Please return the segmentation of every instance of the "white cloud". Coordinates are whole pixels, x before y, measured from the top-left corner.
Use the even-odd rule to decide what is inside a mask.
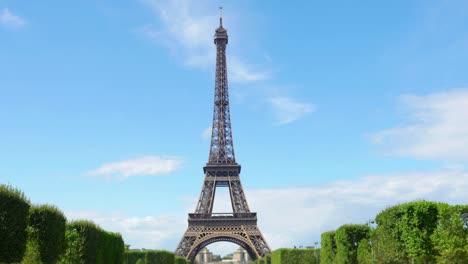
[[[65,211],[68,220],[83,220],[81,219],[91,220],[106,230],[113,232],[117,232],[121,233],[126,244],[130,244],[131,248],[162,249],[173,251],[176,247],[176,243],[180,240],[182,233],[186,227],[186,215],[182,216],[170,215],[150,216],[138,217],[130,216],[126,214],[117,212],[80,211]]]
[[[114,179],[124,179],[132,176],[149,175],[160,175],[172,173],[180,168],[182,164],[182,159],[175,157],[146,156],[144,157],[122,161],[105,164],[101,166],[96,169],[86,173],[91,176],[97,176]]]
[[[147,25],[139,29],[142,34],[152,40],[169,48],[173,54],[183,60],[184,64],[191,66],[203,68],[210,67],[214,67],[216,54],[216,50],[213,41],[214,30],[219,26],[219,18],[215,15],[212,3],[207,1],[181,0],[170,0],[166,1],[148,0],[142,0],[152,11],[162,23],[162,28],[157,28]],[[230,76],[233,81],[243,82],[247,82],[263,80],[270,78],[269,72],[247,64],[242,62],[235,56],[230,56],[227,62],[231,74]]]
[[[232,81],[245,82],[260,81],[270,79],[271,75],[269,71],[259,69],[255,69],[259,67],[257,67],[245,64],[236,57],[232,56],[228,62],[229,66],[230,74]]]
[[[322,187],[308,188],[275,189],[255,190],[247,191],[248,199],[252,210],[258,210],[259,225],[272,248],[289,247],[296,245],[312,246],[315,241],[320,242],[320,234],[328,230],[333,230],[343,224],[350,223],[364,224],[368,220],[374,218],[377,213],[389,206],[404,202],[420,199],[443,201],[451,203],[466,203],[468,196],[468,172],[460,171],[439,171],[437,172],[420,172],[384,175],[368,176],[353,180],[338,181]]]
[[[7,8],[2,8],[4,9],[0,11],[0,25],[12,29],[17,29],[23,27],[27,24],[26,20],[14,14]]]
[[[468,162],[468,89],[457,89],[420,96],[416,95],[407,95],[401,96],[401,102],[408,115],[406,121],[410,123],[375,133],[372,136],[373,141],[386,152],[393,155],[420,159],[439,160],[454,162]]]
[[[389,206],[399,203],[421,199],[441,201],[452,203],[466,203],[468,196],[468,172],[457,170],[443,170],[435,172],[419,172],[366,176],[358,179],[336,181],[324,186],[297,188],[260,189],[245,190],[252,211],[257,211],[259,220],[259,226],[268,242],[272,248],[299,246],[312,246],[315,242],[319,242],[321,233],[336,228],[345,223],[364,223],[375,216],[379,212]],[[187,215],[184,213],[168,215],[135,217],[120,213],[107,213],[88,211],[71,211],[65,213],[69,219],[89,219],[94,221],[105,229],[114,232],[119,232],[123,235],[125,242],[131,244],[133,248],[154,248],[174,250],[187,227]],[[198,197],[193,197],[184,200],[188,211],[192,211]],[[215,253],[228,254],[231,249],[214,244],[209,248],[216,249]],[[229,199],[228,192],[218,192],[216,199]],[[218,212],[216,207],[213,211]]]
[[[301,118],[307,114],[315,111],[316,107],[310,103],[300,102],[292,98],[279,96],[277,97],[273,97],[268,100],[271,106],[279,124],[287,124],[297,120]]]
[[[143,36],[167,48],[171,54],[188,66],[206,69],[211,69],[215,68],[216,50],[213,41],[214,30],[219,26],[219,20],[212,2],[205,0],[141,0],[156,17],[158,26],[148,24],[138,29]],[[271,59],[270,55],[264,55],[263,63],[249,63],[249,59],[236,53],[236,47],[227,51],[228,79],[233,82],[242,83],[260,83],[272,79]],[[270,99],[270,104],[273,108],[279,124],[286,124],[296,120],[315,109],[313,105],[299,102],[291,98],[277,97]],[[263,91],[260,97],[265,98],[271,97],[271,93]],[[236,36],[237,31],[233,33],[228,27],[229,36]],[[239,90],[234,90],[234,94],[240,94]],[[228,16],[224,21],[231,21]],[[242,50],[246,50],[243,45]]]
[[[218,18],[213,15],[207,15],[207,11],[203,9],[204,4],[190,0],[186,1],[178,0],[159,1],[155,0],[143,0],[143,2],[155,15],[162,25],[159,29],[152,26],[147,26],[143,27],[142,32],[146,36],[155,41],[169,48],[173,54],[181,58],[186,65],[201,67],[205,67],[214,64],[215,52],[213,41],[214,30],[217,26]]]
[[[207,139],[211,138],[212,132],[212,127],[210,126],[211,127],[207,127],[202,133],[202,137],[203,139]]]

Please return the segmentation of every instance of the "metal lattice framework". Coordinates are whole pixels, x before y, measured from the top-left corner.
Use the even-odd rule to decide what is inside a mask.
[[[217,47],[216,64],[215,91],[211,144],[208,164],[235,164],[235,157],[232,134],[229,103],[228,85],[226,59],[226,46],[228,42],[228,38],[227,31],[222,27],[222,18],[220,21],[220,26],[216,31],[214,41]]]
[[[210,152],[208,162],[204,168],[205,178],[199,200],[194,214],[189,214],[188,227],[175,252],[178,255],[193,260],[201,249],[212,243],[223,241],[231,242],[237,244],[245,249],[253,260],[270,252],[269,247],[258,227],[256,213],[250,212],[240,179],[241,166],[237,164],[235,158],[230,116],[226,59],[226,46],[228,42],[227,30],[222,26],[222,18],[220,18],[220,26],[216,29],[214,40],[217,49],[216,62],[216,74],[212,134]],[[225,187],[229,189],[233,213],[213,213],[213,206],[217,187]]]

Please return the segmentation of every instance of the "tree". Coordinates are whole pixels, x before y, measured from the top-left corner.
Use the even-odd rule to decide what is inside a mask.
[[[369,239],[370,233],[370,228],[366,225],[346,224],[337,229],[335,236],[335,238],[337,249],[336,258],[336,262],[340,264],[358,264],[357,255],[358,245],[361,240],[365,239]]]
[[[425,263],[429,263],[429,261],[433,260],[436,253],[431,240],[432,235],[436,229],[438,221],[439,207],[446,206],[449,205],[426,201],[417,201],[404,204],[399,207],[402,214],[401,220],[397,222],[397,228],[401,230],[401,237],[408,255],[413,261],[418,260]]]
[[[321,243],[320,258],[323,264],[334,264],[335,262],[336,252],[335,231],[330,231],[322,233],[321,238]]]
[[[364,239],[359,242],[357,252],[357,260],[359,264],[372,264],[373,262],[372,250],[370,242],[368,239]]]
[[[29,215],[30,202],[21,191],[10,186],[4,185],[0,185],[0,258],[0,262],[11,263],[21,261],[26,249],[27,239],[27,231]]]
[[[438,263],[444,263],[464,264],[468,263],[468,228],[465,217],[468,212],[468,205],[463,206],[441,206],[439,213],[439,222],[438,227],[434,232],[431,238],[435,249],[438,251],[439,255],[437,258]]]
[[[404,243],[401,237],[401,230],[397,227],[397,223],[401,220],[402,214],[399,204],[388,208],[379,213],[376,217],[375,220],[377,227],[372,233],[371,238],[375,256],[378,263],[387,264],[396,264],[405,263],[407,254],[406,253]]]
[[[66,218],[63,213],[54,206],[46,205],[34,206],[30,208],[30,226],[31,230],[29,240],[34,240],[37,244],[39,249],[41,260],[44,264],[56,263],[60,256],[64,253],[66,245],[65,236],[65,232]]]

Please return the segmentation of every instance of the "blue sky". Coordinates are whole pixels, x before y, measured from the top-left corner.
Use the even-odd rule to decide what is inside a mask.
[[[416,199],[433,199],[454,203],[466,203],[468,199],[468,74],[468,3],[464,1],[391,1],[330,2],[304,1],[288,4],[283,1],[242,1],[224,1],[224,24],[229,33],[228,62],[234,142],[238,162],[243,166],[242,179],[251,208],[259,213],[259,223],[270,246],[314,245],[322,232],[348,222],[363,223],[388,205]],[[203,179],[202,168],[208,157],[213,96],[215,51],[212,39],[218,20],[218,2],[202,0],[79,1],[74,3],[59,1],[36,2],[0,0],[0,176],[0,181],[21,188],[34,202],[56,204],[72,219],[90,218],[107,229],[120,232],[132,247],[174,249],[186,227],[186,213],[194,210]]]

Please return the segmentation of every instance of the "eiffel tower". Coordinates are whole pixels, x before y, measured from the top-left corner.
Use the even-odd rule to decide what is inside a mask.
[[[226,58],[226,46],[228,42],[227,30],[222,26],[222,16],[220,16],[220,26],[215,30],[214,41],[217,50],[216,59],[216,72],[214,106],[211,143],[208,163],[204,167],[205,178],[195,212],[188,215],[188,227],[175,252],[178,256],[183,256],[193,261],[198,252],[209,244],[222,241],[235,243],[245,249],[252,259],[258,259],[271,251],[257,225],[257,214],[250,211],[240,179],[241,166],[236,162],[232,135],[229,104]],[[233,211],[232,213],[213,213],[213,207],[216,189],[218,187],[228,187]]]

